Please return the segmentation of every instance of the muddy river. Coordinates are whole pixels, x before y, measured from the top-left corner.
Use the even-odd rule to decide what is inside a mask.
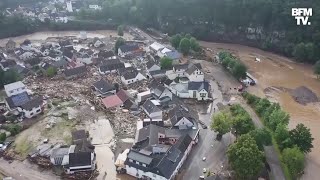
[[[310,89],[320,97],[320,81],[317,80],[313,73],[312,67],[308,65],[298,64],[287,58],[257,49],[241,45],[217,43],[201,42],[201,45],[211,48],[216,52],[222,49],[227,49],[237,54],[249,69],[249,71],[258,81],[258,85],[254,87],[250,87],[248,91],[260,96],[266,96],[264,89],[272,86],[293,89],[303,85]],[[292,128],[298,123],[303,123],[310,128],[314,138],[314,147],[311,152],[307,157],[307,165],[305,173],[302,179],[306,179],[310,180],[317,179],[320,175],[320,105],[319,103],[303,105],[297,103],[293,99],[287,92],[280,91],[268,92],[268,97],[279,102],[282,106],[290,115],[291,119],[289,127]],[[61,32],[40,32],[28,35],[11,38],[16,42],[20,43],[29,38],[32,41],[42,41],[49,37],[79,36],[80,31],[63,31]],[[104,31],[93,31],[87,32],[88,38],[98,37],[103,38],[103,37],[116,36],[116,31],[102,30]],[[9,38],[0,40],[0,46],[4,46],[8,39]],[[256,57],[260,58],[262,62],[255,62]]]
[[[248,88],[250,92],[264,98],[266,95],[264,90],[271,86],[288,89],[294,89],[300,86],[304,86],[312,90],[319,98],[320,94],[320,82],[313,73],[312,66],[296,63],[290,59],[254,48],[240,45],[202,42],[202,45],[211,48],[216,52],[225,49],[229,50],[236,54],[247,66],[249,68],[249,72],[258,80],[258,86]],[[276,90],[269,92],[267,97],[274,101],[279,102],[285,111],[289,113],[291,118],[289,128],[294,128],[299,123],[303,123],[311,129],[312,134],[315,139],[313,143],[314,147],[311,152],[307,157],[307,165],[305,174],[302,179],[307,179],[309,180],[318,179],[320,172],[320,103],[315,103],[304,105],[302,105],[296,102],[287,91],[282,91],[276,89]],[[260,58],[262,62],[255,62],[256,57]]]

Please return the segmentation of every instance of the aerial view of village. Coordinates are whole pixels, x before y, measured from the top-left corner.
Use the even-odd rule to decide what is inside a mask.
[[[317,180],[320,175],[320,80],[320,45],[319,16],[312,14],[320,5],[316,0],[297,0],[295,6],[289,2],[252,0],[248,1],[226,0],[66,0],[3,0],[0,4],[0,178],[4,180],[55,180],[59,179],[82,180],[199,180]],[[297,26],[295,18],[291,16],[291,8],[310,7],[305,14],[312,23],[310,28]],[[276,21],[271,21],[279,14]]]

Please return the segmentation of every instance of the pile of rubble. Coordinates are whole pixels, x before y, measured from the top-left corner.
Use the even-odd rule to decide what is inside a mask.
[[[134,137],[134,136],[136,129],[136,123],[138,119],[139,118],[131,114],[125,110],[120,110],[114,111],[110,110],[106,112],[107,119],[110,119],[110,123],[112,124],[114,132],[116,136],[127,137]]]
[[[76,180],[84,180],[95,179],[98,175],[99,174],[98,171],[85,171],[83,172],[77,172],[73,174],[68,174],[64,173],[61,175],[61,179]]]
[[[38,166],[42,168],[47,169],[51,168],[53,166],[49,158],[40,156],[37,156],[33,157],[29,157],[28,160],[33,163],[38,165]]]

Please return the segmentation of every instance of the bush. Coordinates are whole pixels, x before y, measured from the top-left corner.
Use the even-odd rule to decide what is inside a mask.
[[[292,148],[287,148],[283,150],[282,154],[284,163],[288,166],[289,171],[292,177],[298,177],[302,172],[304,168],[304,161],[305,157],[303,153],[303,152],[300,151],[298,147],[294,147]]]
[[[5,129],[10,132],[12,136],[16,135],[17,134],[21,131],[22,127],[20,125],[16,124],[10,124],[6,126]]]
[[[6,133],[1,133],[0,136],[0,144],[4,143],[4,142],[6,139]]]

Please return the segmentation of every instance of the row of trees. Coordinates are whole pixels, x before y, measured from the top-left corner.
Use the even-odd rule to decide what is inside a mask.
[[[263,146],[271,145],[272,141],[271,135],[269,131],[265,129],[255,129],[254,125],[250,116],[239,104],[235,104],[237,105],[232,105],[228,111],[223,111],[214,115],[212,120],[211,129],[218,133],[217,138],[221,138],[223,134],[232,131],[236,135],[237,139],[236,143],[230,146],[227,152],[230,164],[232,168],[236,173],[238,179],[249,179],[257,176],[261,171],[264,165],[264,159]]]
[[[221,51],[223,52],[219,52],[218,56],[221,63],[224,68],[229,70],[233,76],[237,79],[242,79],[246,78],[247,68],[244,64],[239,61],[241,60],[239,60],[230,53],[231,52]]]
[[[170,40],[172,46],[176,49],[177,49],[185,55],[187,55],[191,52],[189,51],[198,52],[202,49],[201,48],[199,44],[196,39],[189,34],[177,34],[173,36],[172,36]]]
[[[310,129],[302,124],[298,124],[295,128],[289,131],[288,128],[289,119],[290,119],[289,115],[281,109],[278,103],[272,103],[264,97],[263,99],[245,92],[243,95],[249,105],[251,105],[255,109],[256,113],[260,116],[264,123],[271,131],[275,140],[275,141],[282,152],[282,160],[288,168],[292,177],[297,177],[303,171],[304,167],[304,154],[310,152],[313,147],[312,141],[314,140],[310,132]]]

